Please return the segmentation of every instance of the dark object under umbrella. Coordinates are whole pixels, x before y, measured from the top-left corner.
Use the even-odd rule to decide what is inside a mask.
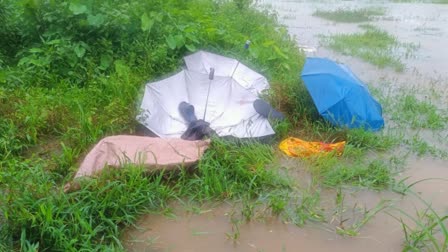
[[[179,105],[179,111],[184,119],[188,123],[188,127],[186,131],[181,135],[181,139],[188,140],[200,140],[210,136],[216,134],[210,127],[210,123],[203,120],[198,120],[195,114],[194,106],[186,102],[181,102]]]
[[[273,108],[270,104],[265,101],[261,99],[256,99],[253,104],[254,108],[256,111],[258,113],[269,120],[277,120],[279,121],[284,120],[284,115]]]

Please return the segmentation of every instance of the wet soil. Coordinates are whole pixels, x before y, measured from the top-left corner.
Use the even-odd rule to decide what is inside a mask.
[[[193,213],[183,206],[173,206],[174,214],[169,217],[158,214],[149,214],[140,219],[134,228],[127,229],[122,238],[128,251],[335,251],[401,251],[404,237],[401,225],[394,217],[403,218],[404,222],[412,226],[413,222],[401,213],[405,212],[413,216],[420,210],[426,207],[419,198],[431,203],[433,208],[444,215],[448,212],[448,161],[425,157],[421,158],[411,157],[406,160],[406,168],[396,179],[405,179],[408,185],[418,181],[412,188],[417,196],[409,195],[405,196],[391,191],[378,192],[366,190],[356,191],[352,189],[345,189],[344,207],[347,218],[356,218],[356,209],[372,209],[382,201],[386,201],[392,206],[380,212],[361,229],[358,236],[349,237],[336,234],[335,229],[341,225],[339,217],[331,217],[337,206],[335,202],[336,194],[334,190],[321,190],[321,206],[327,210],[327,223],[309,223],[300,228],[275,217],[266,217],[240,224],[237,232],[231,217],[236,208],[229,203],[211,207],[203,207],[201,213]],[[438,100],[441,106],[447,107],[448,91],[448,5],[391,3],[341,1],[325,2],[308,2],[285,0],[259,0],[258,4],[270,6],[277,11],[280,21],[288,27],[290,34],[294,35],[309,56],[329,57],[344,63],[350,67],[358,77],[374,86],[380,87],[386,83],[395,88],[403,87],[420,92],[437,94],[437,97],[427,96]],[[407,68],[402,72],[397,72],[392,69],[381,69],[355,58],[335,53],[321,46],[318,38],[319,34],[349,33],[359,31],[358,24],[337,23],[312,16],[313,12],[318,9],[334,9],[345,6],[352,7],[384,6],[387,14],[369,23],[373,24],[396,36],[399,41],[420,45],[413,57],[402,59]],[[298,168],[294,175],[300,185],[307,185],[311,178],[294,159],[283,159],[282,164],[290,169]],[[437,146],[447,147],[445,143],[438,141]],[[238,239],[231,239],[232,235],[239,235]]]

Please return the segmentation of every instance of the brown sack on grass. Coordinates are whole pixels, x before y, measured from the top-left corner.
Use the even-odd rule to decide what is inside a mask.
[[[211,142],[202,140],[190,141],[174,138],[159,138],[124,135],[107,137],[101,140],[87,155],[76,173],[74,178],[86,176],[92,176],[100,172],[105,166],[110,166],[119,168],[125,164],[132,164],[143,165],[147,167],[151,170],[162,169],[171,169],[177,165],[190,166],[198,162]],[[73,189],[71,184],[67,184],[64,191],[68,191]]]

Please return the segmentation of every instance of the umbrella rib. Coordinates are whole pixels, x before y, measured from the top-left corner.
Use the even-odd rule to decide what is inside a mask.
[[[233,76],[236,71],[236,70],[238,67],[240,63],[240,61],[237,61],[237,64],[234,69],[231,76],[229,77],[233,78]]]

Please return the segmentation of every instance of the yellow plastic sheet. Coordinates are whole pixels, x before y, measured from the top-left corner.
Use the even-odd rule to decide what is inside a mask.
[[[280,142],[279,147],[283,152],[289,156],[294,157],[307,157],[312,156],[318,154],[327,154],[333,152],[340,156],[343,153],[345,145],[345,141],[334,143],[312,142],[305,141],[298,138],[290,137]]]

